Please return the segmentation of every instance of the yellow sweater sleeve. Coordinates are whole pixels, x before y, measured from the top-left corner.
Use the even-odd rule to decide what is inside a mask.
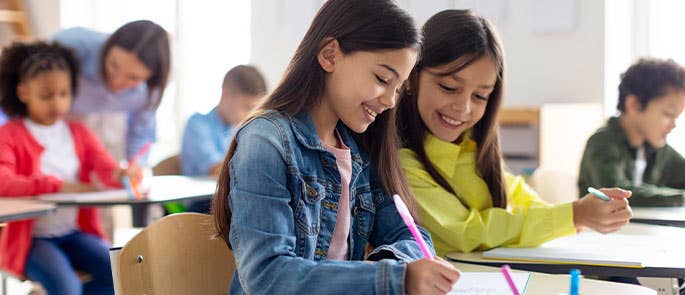
[[[405,171],[417,201],[422,226],[431,232],[437,252],[441,256],[454,251],[467,252],[503,246],[512,247],[526,247],[535,246],[555,238],[575,233],[572,204],[570,203],[555,206],[544,203],[521,178],[507,175],[506,180],[508,187],[509,209],[489,208],[483,210],[469,209],[455,196],[437,184],[425,170],[421,169],[422,165],[417,162],[421,166],[405,165]]]

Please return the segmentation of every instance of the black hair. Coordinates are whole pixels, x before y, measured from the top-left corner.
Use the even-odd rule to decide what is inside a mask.
[[[626,72],[621,75],[621,81],[619,85],[619,96],[617,108],[621,112],[625,112],[625,103],[627,95],[635,95],[640,104],[642,110],[644,110],[649,102],[654,99],[665,95],[670,91],[681,91],[685,92],[685,69],[680,65],[671,59],[641,58],[634,64],[629,67]]]
[[[19,98],[17,92],[17,86],[21,83],[35,77],[40,74],[52,71],[65,71],[69,73],[70,77],[72,94],[76,94],[79,72],[79,63],[73,52],[68,48],[56,42],[49,43],[40,41],[32,43],[24,43],[16,42],[5,48],[0,57],[0,107],[5,114],[9,117],[22,117],[27,115],[27,107]]]

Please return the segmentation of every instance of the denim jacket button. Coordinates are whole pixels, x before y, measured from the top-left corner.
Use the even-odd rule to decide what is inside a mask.
[[[358,216],[358,206],[355,206],[353,210],[353,214],[354,216]]]

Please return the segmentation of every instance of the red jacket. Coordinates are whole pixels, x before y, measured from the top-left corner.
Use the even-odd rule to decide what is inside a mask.
[[[21,119],[15,119],[0,127],[0,197],[26,197],[41,194],[58,192],[63,182],[53,176],[43,175],[40,171],[40,156],[44,149],[29,132]],[[105,185],[119,186],[116,180],[112,177],[117,165],[113,158],[108,154],[98,139],[84,125],[74,122],[68,122],[74,143],[75,151],[80,163],[79,174],[79,181],[86,183],[90,182],[90,176],[93,172]],[[23,220],[9,223],[2,230],[0,236],[0,268],[18,275],[24,275],[26,259],[31,245],[33,220]],[[96,208],[81,207],[78,212],[78,225],[83,232],[94,234],[104,239],[104,235]]]

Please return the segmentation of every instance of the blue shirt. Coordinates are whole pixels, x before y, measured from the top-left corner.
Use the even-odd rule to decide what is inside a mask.
[[[100,67],[101,49],[109,35],[79,27],[64,30],[53,36],[54,40],[72,49],[81,63],[81,71],[77,93],[71,109],[71,113],[79,115],[108,112],[127,112],[126,155],[129,159],[147,143],[156,141],[156,132],[155,109],[149,106],[148,91],[147,85],[143,82],[133,88],[115,93],[109,90],[103,80]],[[153,92],[152,97],[156,98],[159,94]]]
[[[214,109],[205,115],[197,113],[193,114],[188,120],[183,136],[181,152],[181,162],[182,174],[188,176],[203,176],[208,175],[209,170],[213,165],[222,162],[229,147],[233,132],[233,127],[222,120],[216,110]]]
[[[7,118],[5,114],[1,111],[0,112],[0,125],[3,125],[7,120]]]
[[[308,113],[303,112],[295,116],[270,111],[248,122],[236,132],[236,151],[229,163],[230,187],[228,202],[232,212],[229,239],[236,261],[237,268],[230,286],[229,294],[334,294],[343,293],[366,294],[404,294],[406,263],[424,256],[397,212],[392,199],[383,188],[367,154],[360,149],[348,128],[340,122],[336,128],[344,143],[350,150],[352,161],[352,175],[349,190],[350,225],[349,242],[349,261],[329,260],[327,256],[335,225],[341,191],[341,182],[334,155],[326,150],[317,135],[315,126]],[[374,262],[364,261],[365,247],[368,242],[375,248],[367,259]],[[420,229],[431,250],[433,244],[427,232]]]

